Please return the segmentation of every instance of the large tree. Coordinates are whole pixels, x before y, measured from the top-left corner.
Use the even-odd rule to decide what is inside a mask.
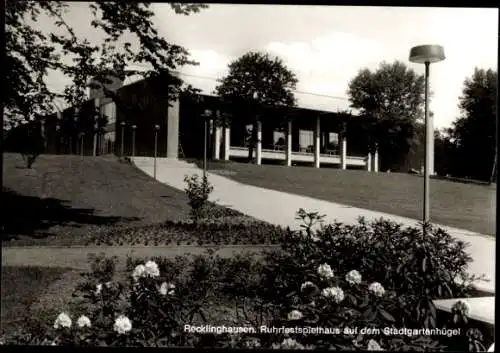
[[[384,62],[374,71],[364,68],[350,81],[347,92],[352,108],[359,109],[365,119],[366,127],[371,137],[370,146],[373,150],[375,144],[378,144],[381,156],[381,169],[398,170],[404,161],[411,147],[415,142],[415,131],[416,123],[422,116],[424,87],[425,82],[423,76],[408,68],[404,63],[397,61],[391,64]]]
[[[4,96],[4,121],[2,133],[20,122],[33,120],[37,116],[45,115],[54,112],[54,97],[62,97],[70,105],[80,107],[86,98],[85,92],[89,86],[90,79],[94,78],[93,85],[103,86],[111,75],[122,79],[138,74],[148,77],[160,78],[168,87],[168,98],[173,101],[183,89],[191,91],[192,87],[183,87],[183,81],[169,73],[182,65],[197,63],[190,60],[188,51],[180,46],[169,42],[159,33],[154,24],[154,13],[149,2],[89,2],[91,26],[105,35],[101,44],[92,43],[84,37],[78,36],[66,19],[69,7],[68,3],[6,0],[5,30],[6,46],[6,57],[5,64],[6,80]],[[72,83],[62,92],[51,92],[46,83],[46,78],[50,70],[56,70],[71,78]],[[171,8],[178,14],[188,15],[208,6],[203,4],[170,3]],[[58,27],[58,31],[47,33],[39,24],[41,16],[48,17]],[[132,65],[146,66],[146,70],[134,71],[128,69]],[[114,99],[113,93],[105,90],[105,94]]]
[[[105,34],[102,44],[91,43],[84,37],[78,37],[70,24],[65,19],[69,7],[68,3],[6,0],[6,6],[6,90],[4,97],[7,121],[18,119],[29,119],[34,112],[45,113],[53,109],[52,101],[56,94],[48,89],[45,80],[49,70],[59,70],[72,79],[72,85],[66,89],[62,97],[71,104],[80,103],[84,98],[84,91],[88,86],[90,77],[98,78],[96,82],[104,81],[111,75],[124,79],[129,76],[140,74],[146,76],[169,76],[169,72],[185,64],[197,64],[190,60],[188,51],[182,47],[169,42],[159,34],[154,24],[154,13],[149,2],[134,3],[126,2],[88,2],[91,13],[91,26]],[[173,3],[169,5],[178,13],[188,15],[208,6],[201,4]],[[56,33],[45,33],[39,26],[40,16],[49,17],[60,30]],[[182,81],[176,78],[169,80],[169,98],[174,98],[179,93]],[[128,70],[129,66],[135,64],[145,65],[147,69],[138,71]],[[133,43],[125,38],[132,38],[138,42]]]
[[[457,148],[457,152],[460,157],[460,164],[457,168],[457,173],[463,176],[486,181],[491,180],[496,172],[496,116],[497,72],[491,69],[486,70],[476,68],[472,76],[466,79],[464,83],[463,93],[460,99],[459,106],[462,114],[454,123],[451,133]]]
[[[298,83],[297,77],[285,64],[281,58],[273,57],[266,53],[258,52],[248,52],[229,64],[229,73],[221,81],[214,91],[225,101],[232,111],[233,116],[237,115],[253,125],[249,151],[249,161],[253,156],[253,150],[257,141],[256,128],[258,119],[266,118],[271,119],[280,115],[265,115],[260,108],[277,109],[286,107],[295,106],[296,102],[293,91]]]

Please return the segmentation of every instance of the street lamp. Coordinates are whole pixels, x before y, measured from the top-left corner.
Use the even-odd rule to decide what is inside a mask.
[[[79,135],[80,141],[80,155],[82,160],[83,160],[84,150],[83,152],[84,140],[85,133],[83,132],[82,131]]]
[[[159,124],[154,126],[155,131],[154,148],[154,178],[156,181],[157,160],[157,142],[158,132],[160,128]]]
[[[414,63],[425,64],[425,94],[424,98],[425,106],[425,153],[424,176],[424,203],[423,214],[424,232],[425,230],[425,225],[430,221],[430,180],[431,168],[433,168],[433,133],[433,122],[428,110],[429,80],[429,70],[430,64],[441,61],[445,59],[444,48],[439,45],[422,45],[414,47],[410,50],[409,60]]]
[[[124,140],[125,122],[123,121],[120,123],[121,127],[121,150],[120,154],[122,158],[124,155]]]
[[[60,125],[59,120],[56,124],[55,128],[56,134],[56,153],[57,155],[60,154],[61,141],[60,130]]]
[[[136,131],[137,125],[132,125],[132,157],[135,157],[135,145]]]
[[[204,120],[204,149],[203,170],[203,177],[204,181],[206,177],[207,163],[207,139],[208,121],[212,114],[212,112],[210,109],[206,109],[203,114]]]

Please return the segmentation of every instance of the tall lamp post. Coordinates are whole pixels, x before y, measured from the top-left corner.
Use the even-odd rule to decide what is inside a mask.
[[[208,121],[212,114],[212,112],[210,109],[206,109],[203,114],[204,122],[204,144],[203,171],[203,179],[207,178],[206,177],[207,165],[207,139]]]
[[[60,125],[59,121],[58,121],[55,128],[56,130],[56,154],[58,155],[60,154],[61,140],[60,129]]]
[[[154,179],[156,180],[157,161],[157,142],[158,132],[160,128],[160,126],[159,125],[155,125],[154,128],[155,133],[154,144]]]
[[[80,144],[80,156],[83,161],[84,152],[84,148],[83,150],[84,144],[84,138],[85,134],[86,133],[82,132],[79,134]]]
[[[121,146],[120,157],[123,157],[124,155],[124,142],[125,122],[123,121],[120,123],[121,127]]]
[[[132,125],[132,157],[135,157],[135,147],[136,131],[137,125]]]
[[[410,53],[409,60],[414,63],[425,64],[425,94],[424,98],[425,110],[425,153],[424,176],[424,203],[423,214],[424,232],[426,228],[425,226],[430,220],[430,181],[431,167],[433,170],[433,155],[434,151],[433,144],[434,139],[433,137],[434,131],[432,118],[429,113],[428,105],[429,85],[429,70],[430,64],[441,61],[445,59],[444,48],[439,45],[422,45],[411,48]]]

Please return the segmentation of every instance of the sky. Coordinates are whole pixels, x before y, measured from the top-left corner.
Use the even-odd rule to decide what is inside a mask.
[[[155,14],[155,23],[159,31],[168,41],[184,46],[199,65],[179,68],[182,79],[207,93],[212,93],[220,78],[227,74],[227,64],[249,51],[264,51],[280,57],[299,79],[296,95],[300,107],[332,111],[350,109],[346,93],[349,81],[363,68],[376,69],[382,61],[391,62],[398,60],[405,62],[418,73],[424,74],[424,65],[410,63],[408,59],[410,47],[425,44],[438,44],[444,47],[447,60],[430,65],[430,83],[433,97],[429,107],[434,113],[434,123],[436,128],[448,127],[460,114],[458,106],[464,80],[471,76],[475,67],[497,70],[498,57],[498,9],[446,8],[411,8],[281,5],[211,4],[209,8],[188,16],[176,15],[167,4],[155,3],[153,7]],[[99,41],[103,36],[90,28],[90,14],[86,3],[74,2],[67,18],[78,34],[86,35],[89,41]],[[60,74],[50,73],[48,85],[55,90],[61,90],[69,81]],[[44,27],[49,29],[52,23],[46,22]]]

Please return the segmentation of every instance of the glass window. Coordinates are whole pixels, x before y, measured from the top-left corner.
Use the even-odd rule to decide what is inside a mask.
[[[299,130],[299,142],[300,148],[307,148],[314,145],[314,134],[312,130]]]
[[[331,143],[338,144],[339,140],[339,136],[338,133],[330,132],[329,135],[329,139],[328,143]]]
[[[105,133],[104,137],[107,142],[109,141],[110,142],[115,142],[116,140],[116,135],[114,131],[113,132],[109,132]]]
[[[283,132],[279,131],[274,131],[273,134],[273,143],[276,144],[280,145],[284,145],[286,140],[285,138],[285,134]]]

